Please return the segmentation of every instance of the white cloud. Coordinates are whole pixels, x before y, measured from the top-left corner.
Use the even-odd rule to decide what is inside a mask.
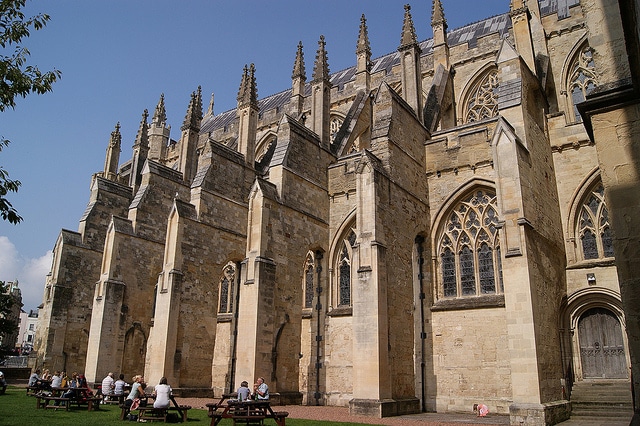
[[[46,276],[50,271],[52,259],[52,250],[47,251],[43,256],[36,258],[24,258],[20,255],[12,242],[5,236],[0,236],[0,281],[13,281],[18,280],[24,306],[23,310],[28,311],[36,308],[41,304]]]

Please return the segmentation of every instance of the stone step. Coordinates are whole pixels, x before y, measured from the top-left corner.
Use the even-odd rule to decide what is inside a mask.
[[[573,386],[571,394],[572,412],[571,418],[580,417],[596,417],[599,419],[611,417],[612,418],[628,418],[633,414],[632,409],[632,399],[630,385],[629,381],[623,380],[614,380],[610,381],[600,380],[594,381],[586,381],[576,382]]]

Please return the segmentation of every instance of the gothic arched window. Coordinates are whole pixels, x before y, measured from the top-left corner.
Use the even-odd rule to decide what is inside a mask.
[[[303,285],[304,299],[304,308],[311,308],[312,306],[314,294],[314,276],[315,260],[312,252],[309,252],[306,257],[304,271],[304,281]]]
[[[498,74],[497,69],[492,68],[478,79],[469,93],[466,101],[464,119],[465,123],[480,121],[489,118],[494,117],[498,115],[498,95],[497,91],[498,85]]]
[[[350,226],[336,249],[336,257],[334,270],[336,283],[335,288],[336,293],[334,300],[338,307],[346,307],[351,306],[351,277],[352,249],[356,241],[356,235],[353,228]]]
[[[223,275],[220,280],[219,287],[219,306],[218,313],[232,313],[234,308],[234,295],[236,276],[236,266],[232,263],[228,263],[223,269]]]
[[[330,136],[331,142],[333,142],[343,123],[343,118],[338,116],[331,116],[330,121]]]
[[[484,189],[479,189],[464,198],[452,208],[442,229],[438,242],[438,249],[442,287],[439,292],[444,297],[472,296],[501,293],[503,289],[502,280],[502,271],[498,233],[498,217],[496,207],[496,197],[494,193]]]
[[[581,244],[583,258],[586,260],[610,257],[614,257],[611,230],[608,217],[608,210],[605,203],[603,186],[600,181],[587,194],[579,210],[578,216],[576,233],[579,237]]]
[[[569,71],[567,77],[567,96],[569,96],[573,109],[574,120],[577,122],[583,121],[576,106],[585,100],[587,95],[596,87],[597,82],[592,50],[586,43],[576,54],[569,67]]]

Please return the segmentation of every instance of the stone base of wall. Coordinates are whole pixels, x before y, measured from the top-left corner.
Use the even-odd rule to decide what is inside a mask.
[[[174,396],[185,398],[214,398],[214,393],[212,389],[208,388],[192,388],[182,387],[180,388],[172,388],[172,393],[173,391]]]
[[[420,401],[416,398],[392,400],[392,399],[379,400],[363,399],[353,399],[349,401],[349,411],[351,415],[363,415],[381,418],[409,414],[415,414],[420,412]]]
[[[510,425],[550,426],[570,419],[571,404],[567,399],[553,402],[541,404],[513,404],[509,406],[510,421]]]
[[[271,405],[302,405],[302,392],[281,392],[279,393],[270,393],[269,397]]]

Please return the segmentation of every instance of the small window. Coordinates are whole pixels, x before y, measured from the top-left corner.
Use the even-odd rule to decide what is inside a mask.
[[[314,257],[312,252],[308,252],[305,264],[304,275],[304,308],[311,308],[313,303],[314,291],[314,276],[315,262]]]
[[[228,263],[223,270],[223,275],[220,279],[219,284],[219,306],[218,313],[232,313],[234,308],[235,283],[236,281],[236,266],[232,263]]]
[[[334,302],[334,306],[341,307],[350,307],[352,302],[351,298],[352,250],[356,242],[356,235],[353,227],[348,227],[344,235],[335,251],[336,253],[334,260],[334,272],[333,277],[334,283],[333,287],[335,295],[331,298]]]

